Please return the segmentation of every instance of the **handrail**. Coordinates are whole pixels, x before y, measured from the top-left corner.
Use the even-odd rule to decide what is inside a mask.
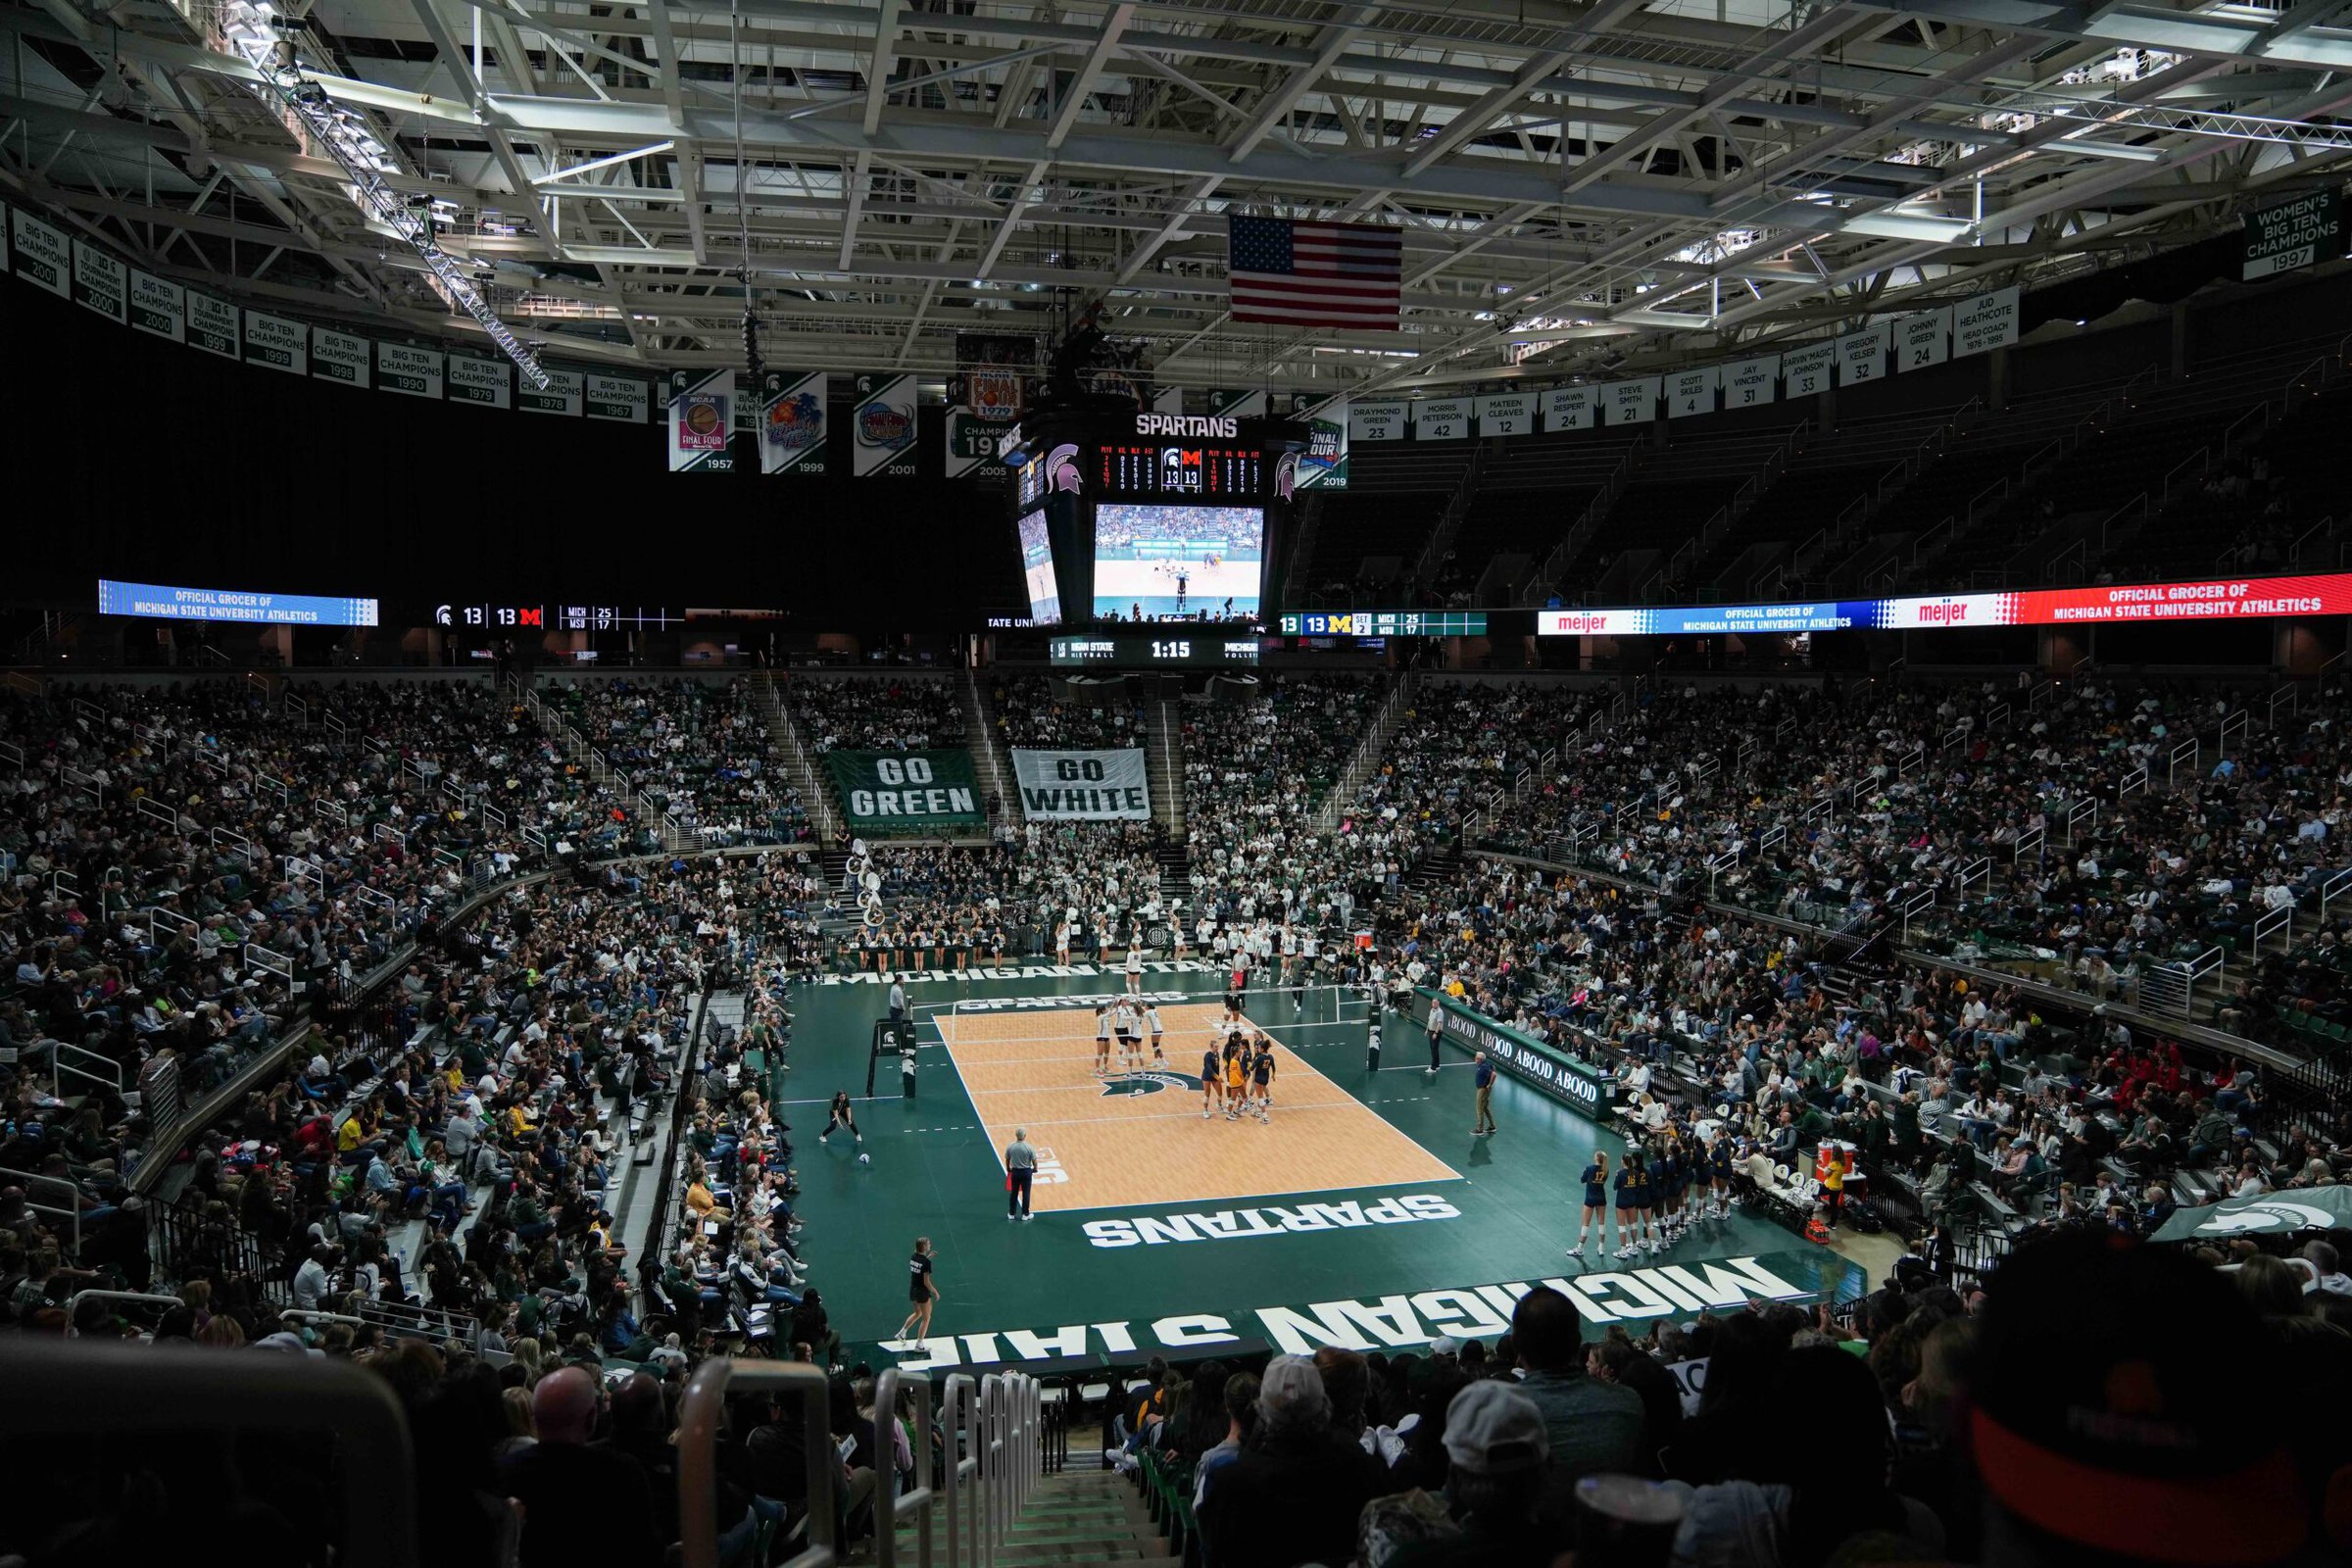
[[[2289,545],[2286,558],[2290,564],[2301,564],[2304,548],[2316,535],[2332,537],[2332,513],[2310,526]]]
[[[2022,466],[2023,474],[2030,477],[2045,467],[2053,466],[2065,457],[2067,450],[2065,438],[2057,436],[2028,457]]]
[[[2249,410],[2226,428],[2222,440],[2222,450],[2225,458],[2235,454],[2241,443],[2240,430],[2252,421],[2256,428],[2241,439],[2250,441],[2267,431],[2270,418],[2270,407],[2267,399]]]
[[[876,1492],[873,1503],[876,1568],[894,1568],[897,1561],[896,1524],[910,1513],[916,1519],[916,1562],[928,1568],[932,1560],[933,1520],[931,1506],[935,1492],[929,1481],[928,1450],[931,1443],[932,1390],[929,1379],[916,1379],[912,1385],[916,1407],[912,1443],[917,1484],[904,1494],[900,1494],[893,1434],[896,1427],[900,1371],[895,1367],[884,1369],[875,1382],[873,1434]]]
[[[1980,519],[1980,505],[1991,498],[1993,506],[1984,509],[1988,512],[2008,498],[2011,487],[2010,477],[2004,475],[1971,498],[1966,510],[1968,526],[1973,529]]]
[[[46,1342],[14,1338],[0,1342],[0,1385],[10,1392],[0,1402],[0,1435],[51,1439],[62,1433],[121,1436],[127,1430],[163,1428],[208,1440],[239,1427],[331,1431],[348,1452],[343,1463],[328,1466],[340,1494],[345,1535],[337,1560],[347,1568],[411,1568],[416,1561],[412,1446],[406,1418],[388,1381],[359,1367],[326,1358],[263,1354],[173,1354],[95,1341]]]
[[[718,1356],[704,1362],[689,1382],[682,1401],[676,1441],[682,1568],[718,1568],[716,1446],[726,1394],[730,1386],[776,1390],[799,1396],[807,1483],[807,1529],[809,1546],[787,1561],[783,1568],[829,1568],[837,1559],[837,1521],[833,1501],[839,1460],[828,1430],[827,1375],[808,1362],[742,1361]]]
[[[2135,514],[2138,520],[2144,524],[2149,514],[2147,494],[2143,491],[2125,503],[2101,520],[2099,527],[2099,539],[2102,552],[2110,547],[2110,528],[2128,514]]]
[[[2160,494],[2162,498],[2160,505],[2168,506],[2172,503],[2175,479],[2194,465],[2197,476],[2201,476],[2211,469],[2210,447],[2201,447],[2168,470],[2161,485]]]

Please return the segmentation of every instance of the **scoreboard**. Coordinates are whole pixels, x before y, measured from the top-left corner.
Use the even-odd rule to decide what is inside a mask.
[[[1420,636],[1486,636],[1489,627],[1486,612],[1375,611],[1286,613],[1280,617],[1279,629],[1286,636],[1350,636],[1379,638]]]
[[[1259,662],[1260,645],[1255,637],[1203,633],[1159,635],[1139,633],[1085,637],[1056,637],[1050,641],[1050,662],[1056,666],[1105,665],[1123,667],[1233,667],[1254,665]]]
[[[1248,448],[1129,442],[1103,445],[1097,449],[1096,473],[1100,493],[1127,496],[1222,498],[1254,506],[1261,502],[1261,454]]]

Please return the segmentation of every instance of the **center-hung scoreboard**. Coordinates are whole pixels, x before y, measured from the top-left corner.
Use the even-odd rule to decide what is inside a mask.
[[[1309,450],[1310,430],[1298,421],[1259,416],[1168,414],[1127,407],[1071,408],[1032,415],[999,441],[1000,458],[1014,473],[1009,492],[1033,623],[1048,625],[1104,619],[1173,624],[1251,620],[1277,598],[1280,571],[1292,537],[1301,456]],[[1197,654],[1147,661],[1167,665],[1201,662]]]

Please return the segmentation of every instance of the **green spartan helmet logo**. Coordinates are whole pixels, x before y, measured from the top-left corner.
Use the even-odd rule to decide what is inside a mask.
[[[1101,1091],[1102,1095],[1149,1095],[1171,1089],[1197,1093],[1202,1090],[1201,1079],[1169,1070],[1153,1069],[1149,1071],[1123,1074],[1104,1080]]]

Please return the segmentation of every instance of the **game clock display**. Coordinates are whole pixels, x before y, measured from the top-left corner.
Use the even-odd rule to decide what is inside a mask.
[[[1191,634],[1136,634],[1095,637],[1065,637],[1051,639],[1050,660],[1055,666],[1098,665],[1132,667],[1232,667],[1257,664],[1260,645],[1254,637],[1233,636],[1205,632]]]

